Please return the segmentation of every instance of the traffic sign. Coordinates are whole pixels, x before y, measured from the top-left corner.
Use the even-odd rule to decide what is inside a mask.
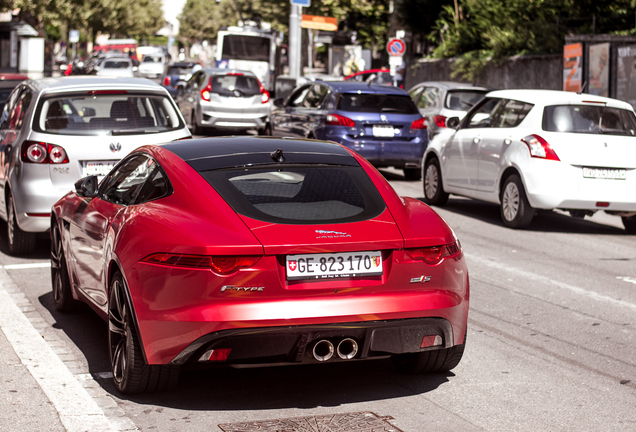
[[[311,5],[311,1],[309,0],[291,0],[291,4],[294,5],[305,7],[309,7]]]
[[[406,45],[404,41],[400,39],[396,38],[391,38],[387,44],[387,51],[390,56],[403,56],[406,49]]]
[[[70,30],[69,33],[69,42],[71,43],[75,43],[79,42],[79,30]]]

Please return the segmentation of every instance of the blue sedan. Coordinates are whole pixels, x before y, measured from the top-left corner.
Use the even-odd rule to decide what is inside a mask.
[[[382,85],[351,82],[330,82],[316,81],[299,86],[285,100],[279,99],[275,100],[270,120],[272,134],[276,136],[288,136],[335,141],[357,152],[376,167],[393,167],[404,170],[405,178],[409,180],[419,180],[421,176],[421,160],[428,143],[428,136],[425,122],[407,92],[401,89]]]

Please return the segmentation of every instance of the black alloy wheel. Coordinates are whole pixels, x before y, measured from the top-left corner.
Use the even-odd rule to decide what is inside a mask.
[[[60,312],[72,312],[78,308],[79,302],[73,298],[71,288],[71,283],[69,278],[68,271],[61,238],[59,228],[54,221],[55,226],[51,229],[51,279],[54,302],[56,310]]]
[[[135,325],[124,279],[120,272],[115,272],[110,287],[108,310],[108,325],[110,358],[114,384],[118,391],[122,393],[135,393],[161,391],[176,387],[180,370],[177,366],[163,365],[149,365],[145,362],[138,334]]]
[[[13,196],[10,193],[7,202],[7,239],[10,255],[22,255],[30,253],[35,249],[36,233],[28,232],[23,231],[18,225],[16,215]]]
[[[449,198],[449,194],[444,191],[443,187],[441,170],[440,169],[439,163],[436,157],[432,157],[425,163],[424,172],[424,179],[423,183],[424,195],[424,202],[430,205],[442,206],[446,204]]]

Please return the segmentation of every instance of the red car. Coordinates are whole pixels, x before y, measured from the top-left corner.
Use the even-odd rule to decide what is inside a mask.
[[[100,184],[93,175],[77,181],[75,190],[54,204],[51,223],[52,282],[57,310],[70,311],[82,300],[108,321],[112,373],[117,390],[127,393],[161,390],[175,385],[181,367],[196,364],[254,365],[331,362],[390,357],[400,372],[413,373],[447,371],[459,364],[464,348],[469,300],[469,277],[459,241],[444,220],[420,200],[399,197],[378,171],[354,152],[332,142],[258,137],[204,138],[139,148],[121,161]]]

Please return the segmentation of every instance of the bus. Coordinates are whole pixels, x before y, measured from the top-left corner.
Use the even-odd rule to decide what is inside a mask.
[[[220,68],[247,70],[253,72],[268,91],[273,92],[275,77],[279,71],[280,44],[282,40],[281,34],[273,30],[265,30],[249,26],[239,27],[231,26],[218,31],[216,50],[215,54],[216,66]]]

